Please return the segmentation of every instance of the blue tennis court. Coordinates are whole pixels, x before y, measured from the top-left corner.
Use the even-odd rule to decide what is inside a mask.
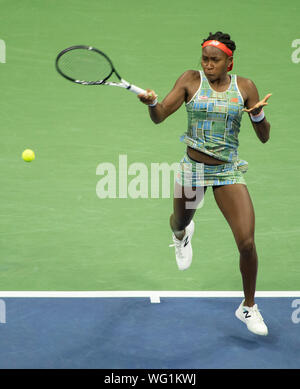
[[[241,301],[239,297],[219,298],[174,298],[162,297],[159,304],[154,304],[146,297],[116,297],[112,298],[4,298],[6,309],[5,322],[0,323],[0,369],[214,369],[300,369],[300,325],[296,311],[295,298],[255,298],[269,329],[269,336],[261,337],[249,332],[244,324],[235,318],[234,313]]]

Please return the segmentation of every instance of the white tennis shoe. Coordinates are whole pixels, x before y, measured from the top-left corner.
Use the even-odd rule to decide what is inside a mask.
[[[264,321],[258,309],[257,304],[251,307],[244,306],[243,304],[245,300],[244,299],[238,308],[235,313],[236,317],[246,324],[249,331],[250,331],[258,335],[264,335],[264,336],[268,335],[268,329],[264,322]]]
[[[178,240],[174,234],[175,233],[172,234],[173,244],[169,245],[169,247],[175,247],[175,252],[177,265],[180,271],[181,270],[185,270],[190,267],[190,266],[192,262],[192,256],[193,254],[192,250],[191,241],[194,231],[194,224],[193,220],[192,220],[185,230],[185,234],[182,240]]]

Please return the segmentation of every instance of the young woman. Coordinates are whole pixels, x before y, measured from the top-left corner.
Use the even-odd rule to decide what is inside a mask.
[[[268,330],[254,300],[258,262],[254,238],[255,216],[252,202],[243,176],[248,168],[248,163],[238,158],[238,137],[243,112],[248,112],[253,127],[260,141],[264,143],[268,141],[270,132],[270,125],[264,114],[263,107],[268,104],[269,94],[261,101],[255,84],[249,79],[228,73],[233,67],[233,56],[236,46],[227,33],[215,32],[202,41],[202,71],[189,70],[181,74],[170,93],[158,104],[156,92],[147,88],[147,94],[138,95],[141,102],[149,106],[149,113],[153,123],[160,123],[177,110],[185,101],[188,117],[188,128],[181,140],[187,145],[186,153],[181,161],[175,184],[174,209],[170,219],[170,225],[172,230],[177,264],[180,270],[188,268],[192,261],[192,250],[191,241],[194,231],[193,217],[199,203],[203,198],[208,186],[212,186],[216,202],[232,230],[240,255],[240,269],[245,297],[236,311],[236,316],[245,323],[250,331],[260,335],[268,335]],[[188,186],[193,191],[195,207],[186,206],[191,202],[191,194],[186,195]]]

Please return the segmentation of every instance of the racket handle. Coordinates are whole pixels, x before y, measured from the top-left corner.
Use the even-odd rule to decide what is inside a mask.
[[[127,89],[130,91],[138,95],[139,94],[144,94],[148,93],[144,90],[134,85],[129,85],[131,86]]]

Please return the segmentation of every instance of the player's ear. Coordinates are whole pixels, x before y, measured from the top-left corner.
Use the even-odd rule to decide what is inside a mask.
[[[227,59],[227,71],[231,71],[233,67],[233,56],[229,56]]]

